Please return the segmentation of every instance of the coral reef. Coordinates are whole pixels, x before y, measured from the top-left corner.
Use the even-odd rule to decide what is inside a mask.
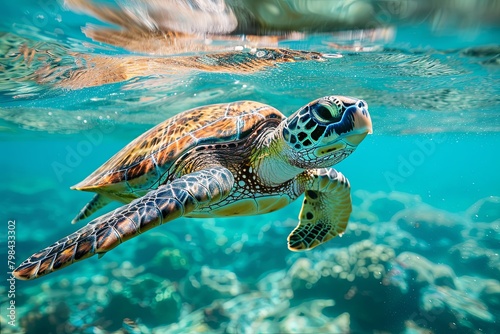
[[[496,197],[489,197],[477,202],[461,216],[439,210],[423,203],[419,197],[400,193],[371,193],[359,191],[353,196],[357,210],[346,234],[332,243],[304,253],[289,253],[283,245],[287,235],[297,222],[291,218],[280,221],[280,213],[269,215],[275,222],[261,224],[251,217],[242,221],[237,218],[227,219],[223,228],[213,220],[192,220],[183,228],[167,234],[157,232],[145,235],[142,241],[107,256],[109,260],[98,275],[90,265],[77,271],[66,271],[65,276],[54,275],[41,283],[20,289],[20,327],[11,332],[41,333],[56,328],[58,332],[135,333],[298,333],[388,332],[395,333],[469,333],[473,332],[496,333],[500,314],[500,278],[498,201]],[[126,256],[130,261],[118,260]]]

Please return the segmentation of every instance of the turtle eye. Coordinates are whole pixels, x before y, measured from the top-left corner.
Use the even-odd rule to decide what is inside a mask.
[[[334,123],[338,122],[342,119],[342,115],[339,107],[335,104],[317,103],[311,107],[312,115],[319,121],[325,123]]]

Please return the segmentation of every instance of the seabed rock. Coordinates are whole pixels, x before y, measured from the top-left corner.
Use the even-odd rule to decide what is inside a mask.
[[[484,222],[488,223],[500,220],[500,196],[489,196],[478,201],[469,208],[466,213],[472,221],[477,222]]]
[[[410,277],[409,278],[418,289],[423,288],[429,285],[446,286],[453,289],[457,287],[455,282],[456,277],[452,268],[446,265],[440,264],[436,264],[428,260],[424,257],[418,254],[409,252],[404,252],[397,256],[396,261],[400,263]]]
[[[170,281],[158,276],[150,274],[146,274],[138,277],[131,284],[127,286],[126,295],[131,298],[132,301],[142,306],[148,306],[152,311],[152,322],[155,324],[167,324],[178,321],[182,307],[182,301],[180,293],[177,290],[176,286]],[[144,317],[140,317],[145,321]]]
[[[487,306],[479,299],[470,297],[467,293],[447,287],[429,286],[421,291],[421,300],[420,307],[422,313],[427,315],[429,322],[427,327],[439,333],[448,332],[452,330],[459,333],[479,332],[494,333],[495,323],[495,318],[488,310]]]
[[[64,334],[71,334],[80,331],[80,330],[70,323],[70,309],[63,301],[53,306],[49,306],[43,314],[37,311],[32,312],[20,319],[20,326],[25,334],[53,333]]]
[[[476,332],[495,333],[495,311],[497,287],[498,281],[482,279],[478,277],[464,276],[456,277],[454,271],[448,265],[436,264],[418,254],[407,252],[399,255],[396,259],[405,272],[410,291],[416,292],[419,300],[417,309],[411,314],[408,320],[421,328],[429,329],[437,333],[443,333],[452,331],[458,333],[469,333]],[[483,300],[482,293],[488,294],[490,291],[492,308]]]
[[[413,250],[433,259],[449,249],[451,246],[463,241],[462,230],[465,230],[465,220],[461,217],[452,215],[446,211],[438,210],[432,207],[426,205],[422,205],[417,208],[406,209],[399,212],[393,216],[392,221],[397,227],[403,231],[407,232],[418,241]]]
[[[211,268],[207,266],[201,266],[203,267],[193,269],[181,282],[181,295],[196,308],[201,307],[206,305],[206,301],[214,301],[220,299],[226,299],[234,297],[241,294],[246,291],[246,287],[240,282],[235,274],[228,270]]]
[[[389,245],[396,253],[400,253],[410,251],[414,251],[417,249],[423,250],[422,249],[428,250],[429,246],[428,244],[416,238],[410,233],[406,231],[400,230],[395,224],[387,223],[382,225],[378,228],[376,232],[376,236],[375,240],[379,243]]]
[[[147,326],[155,326],[168,324],[178,321],[182,307],[182,302],[181,297],[174,285],[169,281],[157,276],[150,274],[144,274],[136,277],[126,285],[122,291],[116,291],[109,294],[108,292],[107,300],[104,304],[96,313],[94,324],[108,331],[115,331],[122,327],[124,319],[135,319],[140,318]]]
[[[449,250],[449,261],[455,269],[458,272],[477,275],[483,277],[497,278],[500,277],[500,256],[498,251],[497,251],[482,247],[474,240],[468,240],[454,246]]]
[[[149,272],[159,275],[159,276],[168,278],[170,280],[179,280],[184,277],[188,272],[191,267],[189,257],[182,250],[175,248],[168,248],[160,251],[156,255],[149,265]]]
[[[483,288],[480,292],[479,297],[488,307],[491,313],[498,319],[500,319],[500,282],[497,280],[487,280],[484,284]]]
[[[464,231],[465,239],[472,239],[476,241],[481,246],[486,248],[500,250],[500,219],[490,223],[475,223],[468,229]]]
[[[422,202],[419,196],[398,192],[394,192],[386,193],[381,191],[373,193],[363,190],[356,190],[353,194],[353,202],[356,208],[352,214],[352,219],[370,224],[390,221],[394,214],[400,211],[422,203]]]
[[[291,277],[288,275],[286,270],[282,270],[273,272],[266,275],[257,282],[257,288],[263,295],[267,296],[278,303],[282,301],[287,301],[293,298],[293,292],[291,286]]]
[[[322,253],[323,259],[315,262],[307,258],[301,258],[294,263],[287,273],[291,278],[291,284],[295,299],[301,300],[311,298],[332,298],[336,303],[334,309],[343,312],[349,312],[351,321],[362,327],[378,324],[378,330],[397,330],[393,327],[399,318],[401,324],[405,311],[399,305],[405,302],[405,288],[395,279],[390,274],[395,258],[394,251],[389,247],[382,245],[376,245],[367,239],[342,249],[328,250]],[[386,315],[391,314],[390,320]]]
[[[334,318],[328,317],[322,312],[326,308],[334,306],[335,302],[332,300],[328,300],[316,299],[302,304],[287,311],[284,319],[279,322],[279,331],[274,331],[281,333],[298,333],[296,334],[309,333],[313,334],[320,333],[350,333],[350,318],[349,313],[346,312]]]

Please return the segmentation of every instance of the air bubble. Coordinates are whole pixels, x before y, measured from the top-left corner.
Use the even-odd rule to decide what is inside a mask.
[[[341,54],[331,53],[333,54],[322,54],[321,53],[322,57],[327,58],[343,58],[343,55]]]

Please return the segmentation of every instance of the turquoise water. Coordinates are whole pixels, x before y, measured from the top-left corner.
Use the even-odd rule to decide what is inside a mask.
[[[101,259],[94,257],[34,281],[18,281],[0,286],[2,333],[282,333],[427,333],[499,333],[500,324],[500,173],[500,121],[499,28],[483,25],[435,29],[430,22],[394,27],[394,37],[373,41],[346,39],[345,35],[322,32],[280,42],[279,47],[320,52],[326,60],[283,63],[250,73],[187,70],[139,75],[111,83],[79,88],[63,86],[65,75],[46,81],[33,79],[45,63],[41,58],[26,66],[18,48],[23,45],[51,51],[64,61],[50,64],[75,68],[84,55],[106,55],[120,60],[140,54],[127,49],[94,41],[80,31],[87,23],[102,24],[99,19],[83,14],[76,14],[55,2],[24,1],[5,5],[0,22],[0,148],[1,156],[0,199],[3,215],[1,235],[2,282],[8,282],[9,229],[15,220],[15,264],[21,264],[29,255],[78,229],[69,222],[92,195],[70,190],[127,143],[156,124],[184,110],[202,105],[248,99],[270,104],[288,115],[315,98],[332,94],[355,96],[368,102],[375,132],[366,138],[353,155],[334,167],[350,178],[354,207],[346,234],[306,253],[291,253],[286,246],[286,238],[296,224],[301,200],[275,213],[254,217],[215,219],[178,219],[123,244]],[[15,300],[14,321],[8,306]],[[141,53],[150,58],[166,56]]]

